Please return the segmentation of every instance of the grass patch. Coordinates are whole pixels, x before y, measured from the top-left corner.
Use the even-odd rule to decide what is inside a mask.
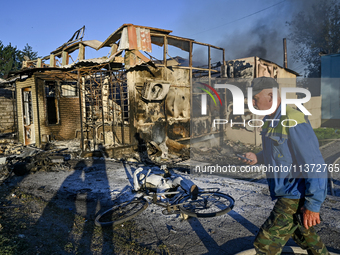
[[[314,131],[319,142],[319,145],[322,146],[332,142],[332,139],[340,139],[340,130],[332,128],[316,128],[318,129],[314,129]]]
[[[314,129],[314,131],[318,139],[318,140],[329,139],[340,139],[340,130],[332,128],[316,128],[318,129]]]

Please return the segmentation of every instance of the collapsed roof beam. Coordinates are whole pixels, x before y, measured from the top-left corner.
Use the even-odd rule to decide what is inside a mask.
[[[75,32],[71,38],[66,44],[70,44],[79,40],[83,40],[82,39],[84,36],[85,28],[85,24],[83,27]]]

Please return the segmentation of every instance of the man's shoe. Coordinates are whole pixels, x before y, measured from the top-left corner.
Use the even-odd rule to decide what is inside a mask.
[[[192,200],[196,200],[198,196],[198,189],[197,184],[196,186],[195,184],[191,186],[190,191],[190,195]]]

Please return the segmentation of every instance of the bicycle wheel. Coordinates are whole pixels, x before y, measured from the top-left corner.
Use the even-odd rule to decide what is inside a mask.
[[[233,209],[235,200],[229,195],[218,192],[212,192],[206,191],[208,192],[200,192],[196,200],[192,200],[190,195],[185,196],[179,200],[179,207],[182,212],[192,217],[213,217],[222,215],[227,213]]]
[[[131,219],[135,217],[145,210],[148,206],[148,202],[143,198],[138,198],[140,199],[125,202],[118,204],[107,210],[102,213],[98,214],[96,218],[95,219],[95,224],[98,226],[102,226],[115,225],[120,224]]]

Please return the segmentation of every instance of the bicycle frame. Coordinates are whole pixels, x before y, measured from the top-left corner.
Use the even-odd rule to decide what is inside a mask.
[[[178,202],[183,196],[188,194],[187,192],[183,191],[177,191],[161,192],[159,193],[150,191],[148,188],[144,187],[146,191],[140,191],[142,194],[142,196],[139,196],[145,198],[148,202],[164,208],[166,208],[167,213],[172,213],[178,211],[179,213],[179,209],[178,206],[184,205],[189,203],[190,202],[186,202],[178,203]],[[161,200],[157,199],[159,196],[176,195],[181,194],[179,196],[175,196],[172,200],[173,201],[169,202],[170,198],[166,198],[169,200],[167,202],[159,201]],[[221,189],[217,188],[207,188],[202,191],[212,191],[217,192]],[[133,201],[133,200],[134,199],[130,200]]]
[[[189,192],[183,190],[160,192],[153,192],[152,188],[138,191],[139,193],[132,199],[124,202],[120,201],[118,202],[109,209],[97,215],[95,221],[95,225],[102,226],[114,224],[115,225],[120,224],[135,217],[141,213],[152,203],[165,209],[161,212],[166,215],[173,214],[183,214],[183,219],[187,216],[203,218],[219,216],[229,212],[233,208],[235,200],[227,194],[220,193],[218,188],[216,189],[212,188],[199,191],[199,195],[195,200],[190,196]],[[175,195],[172,197],[167,197],[163,200],[158,197],[168,196],[170,195]],[[105,220],[105,216],[109,216],[109,220]],[[226,206],[221,206],[221,202]],[[104,220],[100,219],[104,216]]]

